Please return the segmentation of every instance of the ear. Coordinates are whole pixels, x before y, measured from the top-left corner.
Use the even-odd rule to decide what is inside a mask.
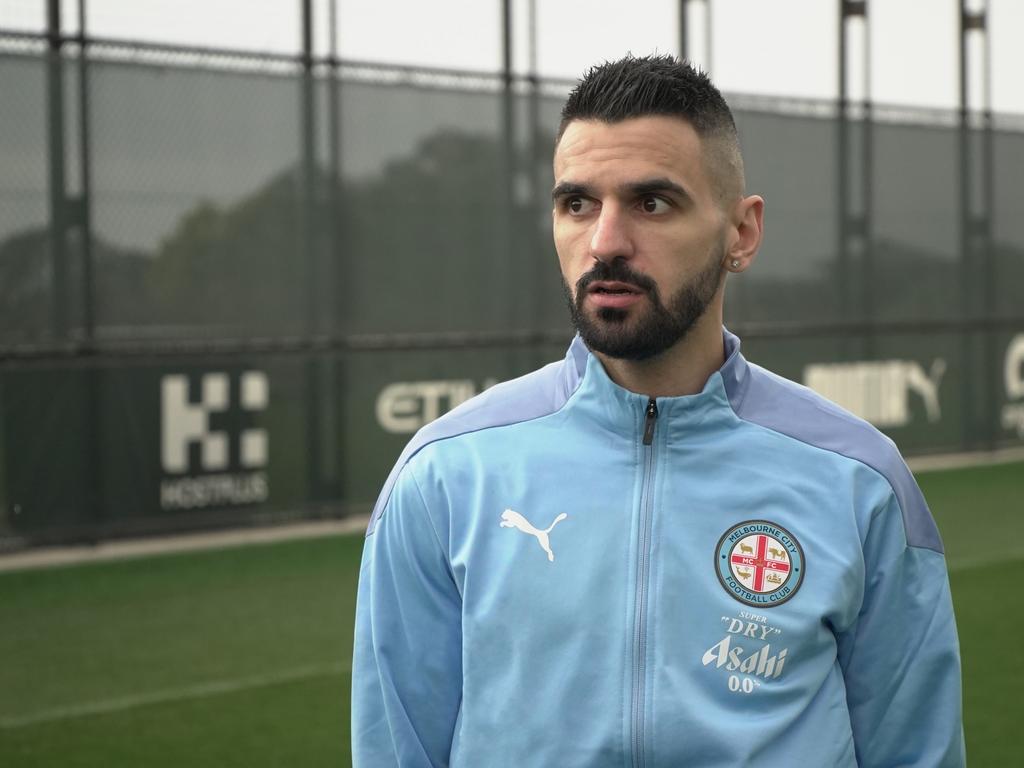
[[[763,224],[764,202],[760,196],[752,195],[743,198],[738,202],[733,210],[730,223],[730,232],[724,267],[729,271],[736,273],[745,271],[752,263],[761,244],[763,233]]]

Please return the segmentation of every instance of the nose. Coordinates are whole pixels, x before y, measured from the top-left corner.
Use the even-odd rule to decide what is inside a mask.
[[[591,255],[595,260],[609,263],[618,258],[632,258],[634,249],[627,218],[624,212],[613,205],[606,204],[602,207],[601,212],[595,223],[590,246]]]

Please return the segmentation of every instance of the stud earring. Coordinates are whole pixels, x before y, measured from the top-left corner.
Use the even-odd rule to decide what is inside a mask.
[[[732,259],[731,263],[731,267],[734,269],[738,268],[740,265],[740,261],[737,259]]]

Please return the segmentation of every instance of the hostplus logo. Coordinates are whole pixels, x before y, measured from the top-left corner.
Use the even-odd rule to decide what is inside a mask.
[[[268,462],[268,434],[265,429],[249,425],[253,416],[266,410],[269,403],[269,386],[265,372],[247,371],[235,377],[223,372],[208,373],[192,380],[186,374],[165,375],[161,381],[161,463],[165,475],[160,488],[160,506],[166,510],[258,503],[267,500],[269,492],[265,468]],[[232,384],[236,385],[233,403]]]

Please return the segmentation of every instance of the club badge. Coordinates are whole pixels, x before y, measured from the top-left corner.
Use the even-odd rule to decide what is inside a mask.
[[[770,608],[784,603],[796,594],[803,580],[805,568],[802,548],[794,536],[784,528],[768,521],[756,520],[741,523],[730,529],[721,537],[716,550],[716,571],[723,588],[738,601],[747,605],[762,608]]]

